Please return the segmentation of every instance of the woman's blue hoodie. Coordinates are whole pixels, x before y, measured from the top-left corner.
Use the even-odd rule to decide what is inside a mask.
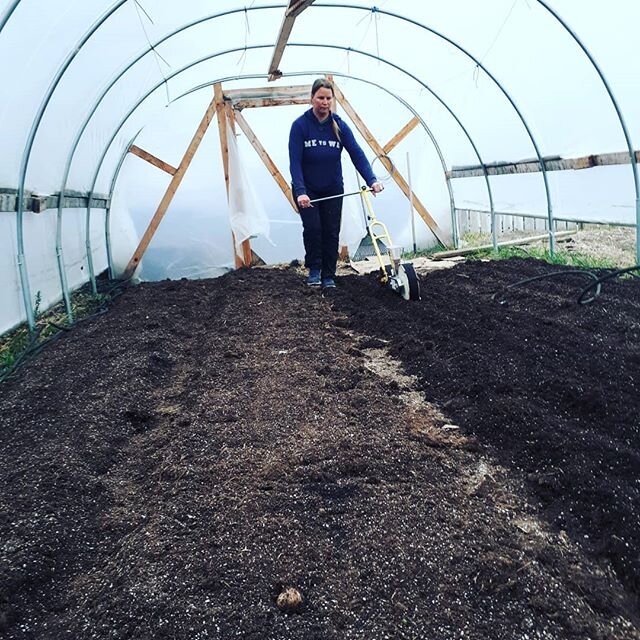
[[[341,152],[343,147],[347,150],[355,167],[369,187],[377,180],[363,151],[356,141],[350,128],[340,117],[333,113],[321,124],[313,113],[313,109],[309,109],[293,122],[290,133],[289,146],[290,169],[294,199],[300,195],[312,193],[317,197],[341,193],[343,189],[343,180],[341,162]],[[332,118],[337,123],[340,133],[340,141],[336,136],[332,123]]]

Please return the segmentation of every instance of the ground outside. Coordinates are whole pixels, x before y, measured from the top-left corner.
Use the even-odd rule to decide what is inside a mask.
[[[0,637],[14,640],[290,639],[640,639],[640,281],[608,280],[592,305],[577,304],[587,278],[569,273],[504,290],[512,282],[564,269],[528,258],[504,261],[468,262],[421,276],[422,301],[407,301],[379,285],[375,274],[342,276],[332,291],[307,288],[299,268],[237,270],[217,280],[149,283],[127,290],[107,313],[80,324],[28,362],[0,390]]]

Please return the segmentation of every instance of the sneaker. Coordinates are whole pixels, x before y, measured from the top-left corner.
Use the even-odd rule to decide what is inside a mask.
[[[311,269],[305,283],[309,286],[320,286],[321,282],[321,271],[319,270]]]
[[[328,278],[323,278],[321,282],[323,288],[336,288],[336,284],[334,279],[332,278],[326,277]]]

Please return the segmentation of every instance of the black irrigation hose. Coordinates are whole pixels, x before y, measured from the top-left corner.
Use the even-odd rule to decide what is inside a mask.
[[[502,299],[502,294],[508,290],[527,283],[539,280],[560,276],[572,274],[580,275],[592,279],[591,283],[582,289],[577,299],[578,304],[589,304],[595,300],[600,294],[601,290],[601,284],[605,281],[629,272],[640,271],[640,264],[632,267],[610,271],[604,275],[599,276],[590,271],[584,270],[566,270],[553,272],[521,280],[506,286],[492,295],[491,299],[501,304],[506,304],[506,300]],[[587,294],[593,290],[593,294],[587,297]]]
[[[592,283],[582,290],[577,300],[579,304],[591,304],[600,293],[600,284],[605,281],[623,274],[640,270],[640,263],[631,267],[617,270],[604,275],[597,279],[597,283],[598,287],[595,293],[590,298],[586,298],[587,293],[593,289],[595,283]]]

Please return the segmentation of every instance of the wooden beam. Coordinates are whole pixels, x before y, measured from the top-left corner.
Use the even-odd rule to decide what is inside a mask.
[[[307,96],[298,98],[258,98],[238,100],[234,104],[234,108],[241,110],[247,108],[270,107],[277,106],[300,105],[308,105],[310,101],[308,94]]]
[[[420,121],[418,117],[414,116],[399,132],[384,145],[383,151],[386,156],[396,146],[418,125]]]
[[[219,133],[226,191],[228,197],[229,191],[229,172],[228,145],[225,110],[223,94],[221,83],[214,83],[214,101]]]
[[[222,155],[225,179],[225,184],[228,202],[230,185],[229,180],[229,148],[226,123],[228,122],[232,132],[235,136],[235,130],[236,118],[230,101],[224,100],[221,83],[216,83],[214,86],[214,99],[216,102],[216,110],[220,135],[221,151]],[[236,250],[236,240],[235,235],[232,230],[232,238],[234,258],[236,268],[250,267],[253,262],[253,256],[249,239],[244,239],[240,245],[242,253],[240,257]]]
[[[128,151],[171,175],[175,175],[177,169],[171,165],[163,161],[155,156],[135,145],[131,145]]]
[[[123,274],[123,279],[127,279],[133,274],[167,210],[211,122],[216,108],[215,98],[209,105],[168,187],[139,244],[128,264]]]
[[[262,98],[291,98],[306,97],[307,101],[310,99],[311,85],[292,85],[288,86],[279,86],[252,88],[229,90],[224,90],[224,99],[232,102],[234,106],[236,101],[240,100]]]
[[[104,194],[80,192],[73,190],[65,190],[62,204],[62,208],[85,209],[89,206],[96,209],[106,209],[109,204],[109,196]],[[60,193],[48,194],[36,194],[26,189],[23,194],[23,210],[35,213],[41,213],[49,209],[57,209],[60,202]],[[15,213],[18,206],[18,190],[13,188],[6,188],[0,187],[0,212],[8,212]]]
[[[236,112],[236,120],[239,126],[262,160],[270,174],[271,174],[282,191],[290,203],[293,209],[297,212],[297,208],[294,201],[289,184],[281,173],[268,153],[262,145],[246,120],[241,113]]]
[[[546,171],[571,170],[579,170],[599,166],[630,164],[631,160],[629,152],[617,152],[613,153],[598,154],[573,158],[562,158],[558,156],[547,157],[543,158]],[[538,159],[527,159],[513,162],[500,162],[485,164],[487,175],[507,175],[540,172],[541,168]],[[482,165],[470,165],[472,166],[454,167],[446,174],[448,178],[462,178],[480,176],[485,176]],[[640,162],[640,151],[635,151],[636,162]]]
[[[416,209],[424,221],[431,230],[439,242],[446,246],[451,243],[445,238],[444,232],[439,227],[436,222],[415,194],[411,194],[408,183],[404,179],[395,167],[386,156],[382,147],[376,140],[337,85],[334,84],[334,91],[337,99],[342,107],[371,148],[390,174],[396,183],[403,192],[407,198],[413,197],[413,202]]]
[[[289,5],[285,13],[268,70],[268,80],[272,81],[281,77],[282,73],[279,69],[279,65],[295,21],[298,15],[314,2],[314,0],[290,0]]]

